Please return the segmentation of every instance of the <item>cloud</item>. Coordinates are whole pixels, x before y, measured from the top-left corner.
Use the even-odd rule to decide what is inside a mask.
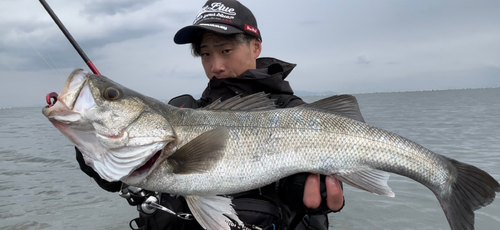
[[[87,54],[92,53],[100,54],[100,49],[109,44],[150,36],[166,31],[173,31],[187,24],[192,15],[196,12],[196,8],[190,11],[170,9],[164,1],[90,1],[79,7],[63,4],[63,10],[55,12],[75,39]],[[38,15],[34,21],[28,17],[17,20],[3,21],[0,25],[0,32],[7,35],[0,39],[0,51],[15,60],[22,60],[23,65],[5,65],[1,68],[17,70],[42,70],[49,67],[44,59],[51,59],[48,63],[56,63],[59,68],[73,67],[77,63],[81,63],[80,57],[75,55],[75,51],[47,14],[43,20]],[[68,18],[68,14],[78,15],[77,21],[74,16]]]
[[[372,63],[371,62],[366,56],[362,55],[363,56],[358,56],[356,60],[356,64],[360,64],[364,65]]]
[[[98,0],[92,0],[92,1],[84,3],[82,12],[86,15],[98,16],[123,14],[131,12],[139,11],[156,2],[159,2],[159,0],[143,0],[139,1],[133,0],[104,0],[106,1]]]

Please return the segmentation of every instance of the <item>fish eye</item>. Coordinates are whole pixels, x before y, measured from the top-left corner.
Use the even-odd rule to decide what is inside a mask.
[[[104,96],[105,99],[112,101],[119,99],[120,95],[120,91],[116,88],[112,87],[108,87],[104,92],[103,96]]]

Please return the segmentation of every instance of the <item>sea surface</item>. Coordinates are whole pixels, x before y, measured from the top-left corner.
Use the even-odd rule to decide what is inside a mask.
[[[0,109],[0,230],[13,229],[128,229],[128,222],[137,216],[137,211],[115,193],[110,193],[101,189],[79,169],[72,144],[41,114],[42,105],[40,107]],[[488,172],[496,179],[500,181],[500,89],[479,89],[362,94],[356,95],[363,115],[367,123],[401,135],[422,145],[437,153],[474,165]],[[413,229],[449,230],[448,224],[441,208],[433,193],[422,185],[402,176],[391,174],[389,185],[397,196],[392,198],[371,194],[345,185],[346,206],[340,213],[330,214],[330,229],[388,229],[392,230]],[[476,229],[481,230],[500,229],[500,197],[491,204],[475,212]],[[308,96],[304,100],[311,101],[321,98]]]

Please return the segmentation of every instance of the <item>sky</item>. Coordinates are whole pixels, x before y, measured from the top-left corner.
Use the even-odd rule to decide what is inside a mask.
[[[360,93],[493,87],[500,87],[500,1],[426,0],[375,0],[371,1],[317,0],[302,1],[290,0],[241,0],[256,16],[263,39],[261,57],[274,57],[298,65],[287,79],[296,92],[327,92],[355,94]],[[70,32],[102,74],[125,86],[143,94],[163,100],[182,94],[200,95],[208,82],[201,65],[201,61],[191,55],[189,45],[176,45],[173,41],[173,36],[179,29],[192,23],[205,1],[179,0],[46,0]],[[90,71],[39,2],[35,0],[0,0],[0,107],[45,106],[45,95],[50,92],[60,92],[67,78],[73,69],[80,68]]]

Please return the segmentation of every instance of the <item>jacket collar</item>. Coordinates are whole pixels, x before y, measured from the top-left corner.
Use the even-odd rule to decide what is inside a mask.
[[[272,94],[294,94],[288,82],[284,80],[290,73],[296,65],[273,58],[260,58],[256,60],[257,64],[257,68],[248,70],[241,75],[235,78],[231,78],[219,79],[213,78],[209,81],[208,85],[204,91],[201,100],[208,104],[217,99],[225,100],[236,95],[246,96],[255,93],[264,91],[264,92]]]

